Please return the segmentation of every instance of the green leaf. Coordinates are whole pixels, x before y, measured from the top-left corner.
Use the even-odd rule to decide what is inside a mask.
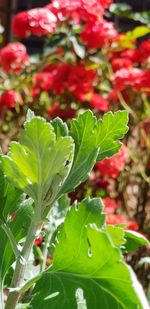
[[[110,12],[115,14],[119,16],[128,16],[128,14],[132,11],[132,7],[129,4],[125,3],[114,3],[110,5],[109,10]]]
[[[145,26],[139,26],[134,29],[134,30],[126,32],[126,34],[122,35],[121,34],[121,39],[122,39],[125,40],[123,39],[134,41],[134,40],[139,38],[149,33],[150,33],[150,28]]]
[[[7,221],[9,220],[11,215],[17,210],[20,205],[21,201],[22,201],[23,197],[22,191],[16,188],[10,184],[4,176],[3,172],[0,169],[0,197],[1,201],[0,212],[0,219],[3,221]]]
[[[78,119],[72,119],[71,124],[70,134],[74,140],[75,146],[75,152],[73,164],[70,174],[66,180],[61,192],[65,193],[71,191],[82,182],[84,182],[87,178],[96,161],[100,161],[106,157],[110,157],[114,155],[120,148],[122,144],[117,140],[124,136],[128,129],[127,125],[128,121],[128,115],[126,111],[120,111],[113,114],[110,112],[105,114],[102,120],[97,121],[96,117],[92,115],[94,114],[89,110],[88,110],[78,117]]]
[[[129,17],[130,18],[136,21],[138,21],[144,24],[145,24],[150,27],[150,10],[148,11],[138,12],[130,14]]]
[[[31,220],[31,217],[33,213],[33,201],[30,199],[23,201],[22,203],[18,209],[15,216],[14,220],[11,222],[7,223],[9,228],[10,228],[18,244],[19,240],[26,236],[26,233]],[[0,252],[0,284],[4,279],[7,272],[9,268],[15,260],[15,257],[10,243],[5,233],[1,227],[0,228],[1,249]]]
[[[94,117],[92,112],[88,110],[78,117],[78,120],[74,119],[71,121],[71,125],[70,134],[72,137],[75,143],[75,151],[73,165],[70,173],[61,191],[66,193],[71,191],[78,185],[86,180],[88,176],[88,174],[91,170],[95,164],[98,153],[98,147],[96,146],[94,132],[93,132],[96,122],[96,118]]]
[[[148,245],[149,243],[149,241],[141,234],[134,231],[128,230],[126,230],[125,233],[125,237],[126,241],[124,250],[125,252],[129,252],[136,251],[139,247]]]
[[[117,140],[123,138],[126,133],[127,133],[128,129],[127,122],[128,124],[128,113],[125,111],[118,111],[113,114],[110,112],[106,113],[101,120],[98,121],[96,129],[96,142],[97,144],[100,148],[99,153],[97,158],[97,162],[107,157],[111,157],[116,153],[117,153],[121,146],[121,143]]]
[[[70,39],[71,43],[72,41],[73,48],[77,56],[81,58],[82,59],[86,58],[85,57],[85,49],[83,45],[80,45],[76,37],[77,36],[71,36]]]
[[[27,110],[26,121],[31,121],[34,117],[35,119],[35,115],[34,112],[30,109]]]
[[[51,121],[51,125],[53,126],[54,130],[55,133],[57,138],[63,136],[67,136],[68,134],[68,128],[66,124],[67,123],[65,123],[58,117],[56,118]]]
[[[88,199],[81,202],[78,206],[73,206],[67,215],[64,225],[60,230],[53,257],[54,261],[52,266],[42,274],[41,279],[36,278],[37,282],[33,291],[33,298],[31,302],[31,308],[38,309],[42,308],[47,309],[51,308],[55,309],[59,308],[62,309],[79,308],[79,299],[82,299],[82,305],[86,304],[86,309],[96,309],[100,308],[105,309],[128,308],[133,309],[137,308],[142,309],[148,309],[149,307],[141,286],[137,282],[135,276],[124,262],[119,249],[113,246],[111,239],[103,229],[101,220],[102,212],[102,206],[99,199],[92,200]]]
[[[124,232],[123,228],[117,226],[107,225],[106,226],[106,230],[108,234],[113,242],[114,246],[120,247],[120,246],[124,245],[125,241],[126,243],[125,234],[125,230]]]
[[[70,170],[72,164],[74,145],[71,137],[59,137],[56,141],[56,136],[52,126],[43,119],[39,117],[35,117],[26,122],[24,126],[25,128],[22,132],[19,143],[13,141],[10,146],[10,151],[8,156],[2,156],[3,169],[5,174],[10,182],[15,186],[21,189],[35,200],[35,205],[42,205],[41,214],[43,214],[49,210],[49,206],[53,203],[62,185]]]

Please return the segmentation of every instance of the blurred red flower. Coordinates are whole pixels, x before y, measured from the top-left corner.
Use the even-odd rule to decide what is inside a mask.
[[[126,226],[127,222],[126,219],[120,215],[118,214],[108,214],[106,218],[106,224],[112,225],[125,224]]]
[[[116,31],[114,28],[113,24],[110,22],[103,21],[101,22],[95,21],[91,21],[87,23],[80,35],[80,38],[87,44],[88,48],[99,48],[108,43],[110,39],[111,39],[116,36]]]
[[[43,8],[37,8],[26,11],[19,13],[14,17],[12,25],[13,31],[14,34],[19,37],[23,38],[27,37],[32,34],[35,35],[40,36],[50,34],[53,32],[56,26],[57,20],[56,16],[47,8]]]
[[[129,59],[123,58],[119,57],[121,58],[117,58],[113,59],[111,63],[113,71],[115,72],[119,70],[119,69],[132,67],[132,61]]]
[[[43,237],[39,237],[34,240],[34,244],[35,246],[39,246],[43,241]]]
[[[96,93],[93,93],[91,96],[91,97],[89,101],[89,102],[91,106],[92,107],[101,111],[108,111],[109,109],[109,104],[108,100],[107,100],[100,95]]]
[[[67,18],[72,18],[75,22],[79,23],[84,20],[85,21],[92,19],[101,19],[105,8],[110,4],[110,0],[89,0],[91,1],[83,0],[74,0],[70,1],[66,0],[53,0],[52,3],[53,9],[57,10],[57,15],[59,20],[63,20]],[[51,6],[50,9],[52,9]]]
[[[111,158],[107,158],[102,161],[97,163],[96,166],[99,171],[101,175],[105,177],[105,176],[108,177],[115,179],[119,176],[120,173],[123,169],[125,164],[128,157],[128,147],[123,144],[121,148],[117,154],[116,154]]]
[[[15,43],[10,43],[0,50],[0,62],[3,69],[7,72],[11,72],[20,73],[25,66],[29,63],[29,58],[27,54],[26,48],[22,43],[18,42],[13,42]]]
[[[113,214],[116,210],[118,207],[118,206],[115,200],[111,198],[107,197],[103,199],[103,201],[105,208],[104,206],[104,211],[108,214]]]
[[[138,231],[139,230],[139,226],[136,221],[132,220],[134,221],[129,221],[127,227],[127,229],[135,231]]]
[[[70,71],[69,70],[68,83],[68,90],[78,99],[82,101],[85,99],[82,99],[83,95],[93,92],[93,84],[96,80],[97,78],[97,74],[95,70],[90,70],[85,67],[84,64],[76,64],[78,65],[73,65]]]
[[[13,109],[15,107],[15,103],[22,103],[22,99],[20,94],[13,90],[10,90],[5,92],[1,95],[0,100],[0,110],[4,109],[2,108],[4,107],[9,109]]]
[[[71,119],[75,117],[75,113],[76,111],[70,107],[68,105],[67,108],[63,109],[61,107],[59,103],[57,102],[55,102],[48,110],[48,115],[50,119],[57,118],[55,117],[59,117],[63,120],[66,121],[67,119]]]

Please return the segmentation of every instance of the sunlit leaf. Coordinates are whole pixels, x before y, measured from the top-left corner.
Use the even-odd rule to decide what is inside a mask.
[[[47,309],[51,308],[55,309],[59,308],[72,309],[78,308],[78,301],[82,299],[82,304],[86,304],[85,308],[90,309],[96,309],[101,308],[105,309],[112,308],[148,309],[149,307],[141,286],[137,282],[135,276],[124,262],[119,249],[114,247],[111,240],[105,231],[101,228],[102,222],[98,221],[98,217],[101,221],[101,204],[98,205],[98,199],[92,201],[88,199],[83,201],[78,206],[73,206],[67,215],[64,225],[61,227],[54,253],[54,262],[52,266],[42,274],[41,278],[37,282],[33,291],[33,298],[30,305],[34,309],[39,309],[43,307]]]

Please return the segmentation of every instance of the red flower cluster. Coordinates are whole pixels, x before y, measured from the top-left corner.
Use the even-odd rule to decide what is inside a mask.
[[[117,210],[118,206],[115,200],[111,198],[107,197],[103,199],[104,207],[105,205],[104,211],[108,214],[112,214]]]
[[[83,0],[74,0],[70,1],[66,0],[53,0],[52,5],[49,6],[49,9],[56,12],[59,20],[63,20],[67,18],[70,18],[79,23],[82,21],[86,21],[91,19],[95,20],[95,18],[97,19],[101,19],[105,8],[110,4],[110,1],[96,0],[89,0],[91,1]]]
[[[150,70],[145,70],[134,68],[128,68],[126,69],[121,69],[116,72],[114,77],[114,81],[115,89],[119,90],[120,91],[124,90],[127,87],[132,87],[137,91],[141,91],[150,92]]]
[[[67,108],[62,109],[60,104],[57,102],[55,102],[52,107],[51,106],[48,110],[48,115],[50,119],[52,119],[58,117],[59,117],[65,121],[69,119],[71,119],[75,117],[75,110],[70,107],[67,106]]]
[[[10,43],[0,50],[0,62],[3,69],[4,71],[12,73],[10,72],[20,73],[25,66],[29,63],[29,58],[27,54],[26,48],[22,43],[18,42],[13,42],[15,43]]]
[[[136,221],[132,220],[133,221],[129,220],[129,221],[124,217],[120,215],[115,213],[118,208],[118,206],[115,200],[111,198],[107,197],[108,198],[103,199],[104,205],[105,206],[104,211],[105,211],[107,215],[106,220],[106,224],[113,225],[123,224],[127,227],[124,228],[136,231],[140,228],[139,227]]]
[[[94,92],[95,87],[94,84],[97,80],[97,75],[95,70],[90,70],[85,67],[82,63],[74,65],[74,64],[59,63],[57,64],[53,64],[46,66],[43,70],[43,72],[39,73],[34,76],[34,83],[35,83],[33,91],[33,98],[40,94],[40,90],[53,92],[51,93],[56,94],[63,94],[64,92],[68,92],[81,102],[87,101],[92,107],[102,111],[107,111],[109,108],[109,102],[104,98],[100,95]]]
[[[81,64],[77,64],[72,66],[68,76],[68,90],[78,99],[82,101],[82,96],[89,93],[93,92],[94,89],[93,84],[96,80],[97,78],[97,74],[95,70],[92,70],[86,69],[85,65]]]
[[[57,20],[56,16],[47,8],[37,8],[19,13],[14,17],[12,27],[13,27],[13,31],[16,36],[23,38],[27,37],[32,34],[35,35],[40,36],[50,34],[53,32],[56,26]]]
[[[99,171],[103,177],[104,176],[109,177],[115,179],[119,176],[120,173],[123,169],[125,164],[128,157],[128,147],[123,144],[119,152],[116,154],[111,158],[107,158],[102,161],[97,163],[96,166]]]
[[[113,225],[117,225],[122,224],[126,225],[127,223],[127,222],[125,218],[118,214],[108,214],[106,218],[106,224]]]
[[[111,22],[101,21],[103,22],[93,21],[89,21],[84,28],[80,35],[81,40],[85,42],[88,48],[99,48],[108,43],[110,39],[114,38],[116,35],[116,31],[114,28],[113,24]]]
[[[10,90],[5,92],[1,95],[0,100],[0,111],[4,108],[9,109],[13,109],[15,107],[15,103],[21,103],[22,101],[21,95],[15,91],[14,90]]]
[[[108,111],[109,109],[109,104],[108,100],[107,100],[100,95],[96,93],[93,93],[91,96],[90,100],[89,101],[90,104],[92,108],[94,108],[101,111]]]
[[[121,54],[121,57],[123,57],[127,59],[132,61],[132,63],[139,63],[147,61],[147,60],[150,56],[150,39],[145,41],[144,41],[140,44],[138,48],[133,50],[132,49],[128,49]]]
[[[125,225],[125,229],[136,231],[138,231],[139,227],[136,221],[132,220],[134,221],[129,221],[125,218],[122,216],[118,214],[108,214],[106,218],[106,224],[111,225],[118,225],[122,224]]]
[[[115,72],[121,69],[126,68],[132,67],[132,61],[130,59],[118,57],[118,58],[113,59],[111,63],[113,71]]]

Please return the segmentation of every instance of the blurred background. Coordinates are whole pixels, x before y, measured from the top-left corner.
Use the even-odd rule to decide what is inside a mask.
[[[6,45],[9,42],[13,40],[13,36],[11,26],[12,19],[14,15],[18,12],[25,10],[28,10],[32,8],[45,6],[45,5],[50,3],[50,1],[48,0],[0,0],[0,22],[4,28],[5,29],[2,46]],[[109,20],[113,20],[115,23],[118,29],[122,31],[127,31],[134,28],[139,25],[141,25],[140,21],[131,20],[125,17],[119,16],[113,15],[105,17]],[[119,0],[121,1],[115,1],[112,3],[125,3],[131,6],[133,12],[139,13],[147,11],[150,11],[150,1],[148,0],[129,0],[123,1]],[[43,43],[44,43],[42,38],[35,37],[31,37],[22,41],[27,47],[28,51],[30,54],[38,52],[42,49]]]

